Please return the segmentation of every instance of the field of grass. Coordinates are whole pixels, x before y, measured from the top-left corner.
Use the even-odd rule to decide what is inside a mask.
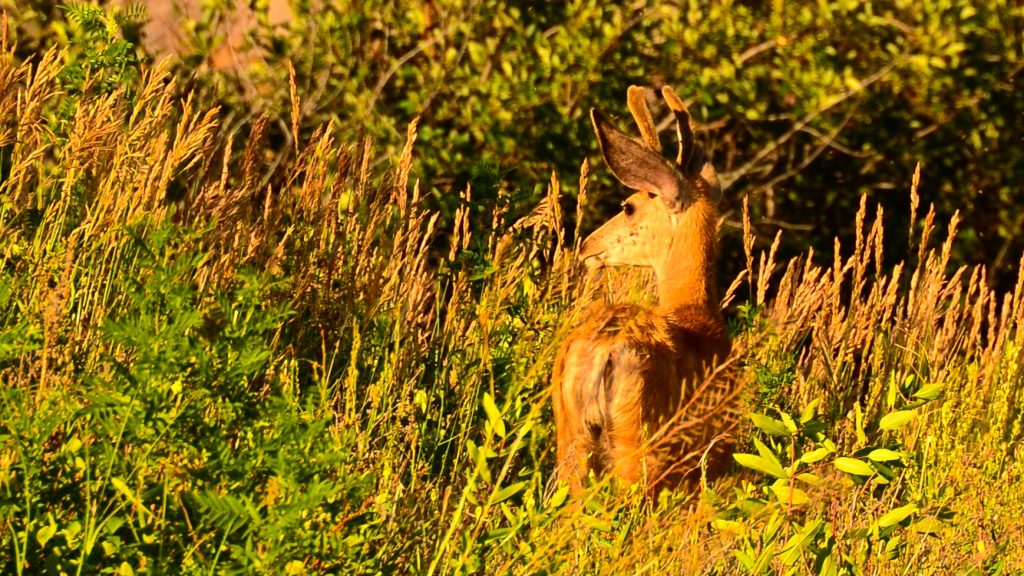
[[[1021,440],[1024,433],[1024,276],[1006,293],[990,290],[984,268],[951,266],[958,220],[940,221],[918,199],[915,166],[905,167],[910,220],[889,218],[865,200],[856,216],[856,243],[780,263],[773,249],[757,250],[750,225],[743,232],[746,260],[723,302],[735,342],[725,370],[743,392],[735,469],[697,493],[666,492],[657,502],[598,483],[578,503],[551,479],[555,436],[546,386],[555,353],[580,304],[592,298],[645,298],[642,275],[620,273],[595,286],[573,264],[578,235],[566,229],[562,188],[573,188],[585,215],[587,175],[607,170],[601,163],[549,179],[546,197],[525,217],[503,227],[504,213],[475,210],[471,187],[461,193],[449,226],[428,207],[411,167],[418,154],[416,122],[408,126],[405,148],[385,165],[376,165],[372,140],[339,140],[330,124],[306,138],[297,133],[302,100],[292,89],[292,151],[266,180],[268,158],[281,159],[261,119],[245,135],[224,130],[219,110],[182,97],[165,65],[144,66],[136,87],[68,92],[62,52],[49,50],[28,63],[17,62],[5,36],[0,54],[0,540],[0,572],[12,574],[507,574],[1017,574],[1024,571],[1024,492]],[[912,249],[894,267],[883,253],[884,235],[905,235]]]

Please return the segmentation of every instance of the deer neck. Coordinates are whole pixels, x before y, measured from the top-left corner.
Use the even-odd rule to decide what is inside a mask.
[[[717,229],[717,211],[710,201],[699,197],[684,213],[677,216],[679,220],[671,237],[671,243],[662,260],[655,265],[660,308],[671,311],[687,308],[703,309],[716,317],[720,315],[714,266],[716,257]]]

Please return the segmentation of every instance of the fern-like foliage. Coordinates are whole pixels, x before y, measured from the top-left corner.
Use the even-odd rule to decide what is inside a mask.
[[[192,499],[201,512],[205,521],[226,535],[231,535],[241,531],[243,536],[247,535],[257,527],[261,519],[258,509],[252,499],[244,495],[221,494],[214,491],[206,490],[192,495]]]
[[[107,10],[96,5],[80,2],[72,2],[61,6],[71,25],[68,37],[70,46],[68,57],[60,76],[66,90],[75,95],[88,93],[109,94],[119,87],[130,88],[131,84],[139,78],[138,70],[140,63],[134,44],[125,39],[123,31],[126,27],[138,25],[147,19],[146,7],[140,3],[134,3],[122,8],[111,7]]]
[[[122,7],[111,7],[110,17],[116,24],[122,28],[145,23],[148,18],[148,12],[144,3],[140,2],[133,2]]]

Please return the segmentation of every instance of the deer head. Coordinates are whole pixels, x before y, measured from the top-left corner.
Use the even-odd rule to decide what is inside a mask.
[[[635,140],[619,130],[598,110],[592,109],[591,116],[604,159],[615,177],[625,186],[636,191],[623,202],[622,211],[589,236],[583,244],[579,257],[588,267],[626,265],[652,267],[660,283],[673,275],[680,266],[698,266],[702,275],[713,261],[717,231],[717,214],[715,206],[722,193],[716,173],[695,141],[686,107],[669,87],[663,87],[662,95],[675,116],[679,149],[676,159],[671,161],[663,157],[656,130],[644,97],[643,87],[631,86],[628,91],[628,104],[641,132],[642,141]]]

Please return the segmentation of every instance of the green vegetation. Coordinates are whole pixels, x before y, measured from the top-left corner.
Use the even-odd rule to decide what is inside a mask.
[[[1014,574],[1024,570],[1021,348],[1024,344],[1024,290],[1015,204],[1022,190],[1019,77],[1024,13],[1011,2],[865,2],[661,4],[610,7],[589,1],[537,9],[489,0],[353,9],[340,2],[315,13],[300,2],[288,30],[275,31],[259,18],[250,36],[265,52],[241,74],[207,66],[220,32],[199,26],[184,60],[147,63],[130,38],[141,14],[0,0],[6,15],[0,62],[0,571],[13,574],[326,573]],[[584,115],[591,104],[622,114],[628,83],[673,83],[708,127],[700,136],[729,182],[723,272],[735,345],[725,373],[744,385],[748,418],[731,473],[697,493],[667,493],[656,503],[597,484],[579,504],[551,481],[554,438],[546,385],[554,355],[582,298],[640,298],[634,274],[588,291],[572,262],[582,214],[595,223],[603,217],[585,192],[609,181],[605,167],[578,168],[595,145]],[[771,243],[778,219],[819,226],[816,239],[788,233]],[[999,270],[963,265],[987,253]],[[215,16],[224,3],[203,4]]]

